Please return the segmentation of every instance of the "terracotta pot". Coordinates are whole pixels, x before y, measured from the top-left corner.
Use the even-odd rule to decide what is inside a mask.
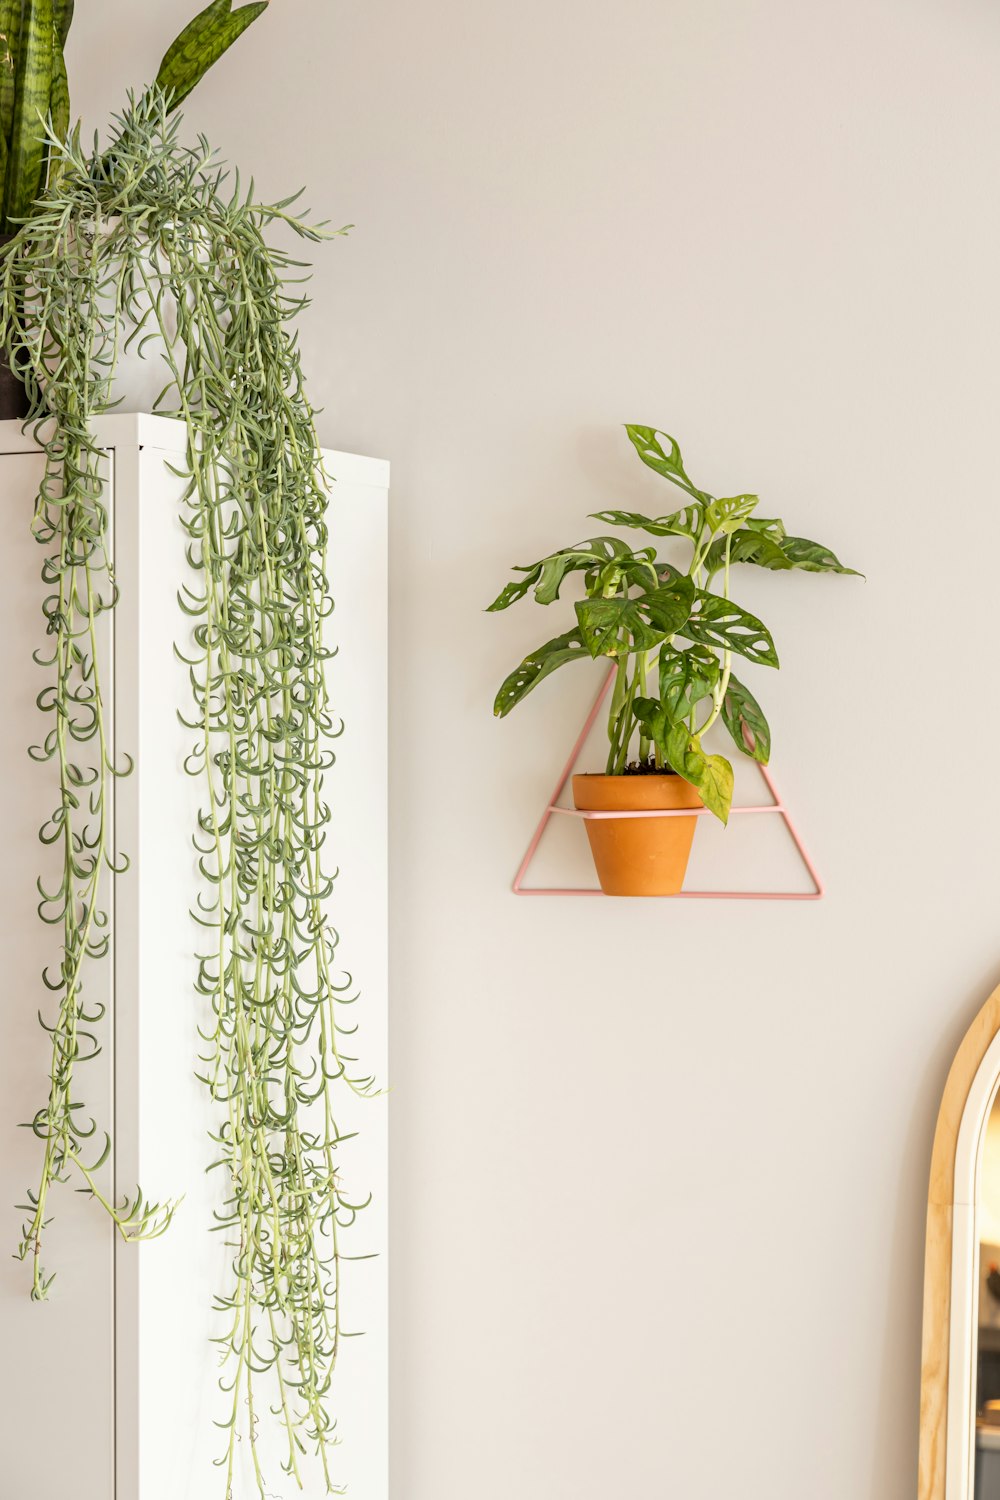
[[[593,818],[584,820],[601,888],[609,896],[660,896],[677,894],[683,886],[697,818],[666,817],[658,818]],[[696,808],[703,806],[697,791],[677,774],[618,776],[580,774],[573,776],[573,793],[576,809],[591,811],[638,811],[650,809]]]

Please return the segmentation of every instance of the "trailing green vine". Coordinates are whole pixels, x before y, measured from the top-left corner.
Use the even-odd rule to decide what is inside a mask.
[[[34,759],[56,761],[59,785],[57,806],[40,831],[41,843],[58,847],[61,857],[58,885],[50,890],[38,879],[40,919],[60,930],[62,954],[57,973],[42,972],[44,985],[60,997],[54,1024],[41,1024],[51,1033],[52,1047],[48,1097],[30,1125],[44,1146],[39,1184],[21,1207],[27,1216],[17,1254],[32,1261],[32,1298],[43,1301],[54,1278],[43,1267],[41,1256],[51,1187],[78,1174],[88,1192],[100,1201],[125,1239],[154,1238],[168,1226],[174,1206],[147,1202],[140,1191],[120,1205],[111,1204],[97,1185],[97,1176],[110,1151],[110,1135],[95,1154],[96,1123],[83,1117],[75,1088],[75,1064],[98,1057],[101,1049],[97,1031],[106,1011],[103,1002],[82,996],[86,961],[106,957],[109,946],[108,916],[102,904],[101,880],[116,869],[108,832],[111,778],[128,772],[131,762],[117,768],[112,759],[99,672],[99,617],[114,605],[115,586],[107,549],[107,519],[94,448],[66,425],[61,446],[53,435],[49,445],[47,471],[35,508],[34,533],[47,552],[41,576],[51,591],[42,603],[52,654],[35,653],[35,661],[52,670],[53,680],[37,697],[38,707],[55,719],[41,744],[30,749]]]
[[[267,1481],[258,1456],[258,1423],[270,1410],[285,1429],[284,1470],[303,1484],[302,1458],[312,1449],[331,1493],[329,1388],[341,1341],[341,1236],[362,1206],[339,1181],[335,1086],[366,1095],[374,1086],[342,1049],[352,985],[336,968],[337,937],[323,908],[332,888],[323,850],[330,815],[322,794],[335,728],[325,685],[324,623],[332,608],[327,573],[326,483],[291,320],[306,302],[294,285],[300,263],[264,240],[276,223],[311,241],[323,234],[281,204],[260,205],[215,163],[206,141],[183,147],[162,92],[129,103],[106,150],[83,151],[77,134],[65,149],[58,178],[2,261],[0,335],[22,352],[47,469],[35,527],[56,546],[46,566],[55,594],[45,607],[55,646],[55,727],[40,752],[59,761],[61,796],[52,832],[64,841],[62,1005],[53,1035],[53,1089],[34,1126],[46,1144],[42,1178],[21,1252],[42,1240],[49,1187],[74,1163],[93,1189],[93,1163],[85,1163],[73,1084],[83,1028],[99,1025],[100,1006],[83,1009],[78,992],[81,964],[107,951],[107,925],[95,905],[98,867],[110,861],[103,813],[114,768],[104,735],[94,630],[114,599],[92,417],[108,407],[122,344],[155,345],[165,363],[160,407],[184,419],[187,435],[183,516],[192,575],[180,595],[193,643],[181,653],[189,668],[194,710],[183,717],[196,738],[186,768],[203,780],[204,800],[195,839],[203,885],[194,913],[202,934],[195,986],[204,1003],[200,1075],[220,1108],[213,1165],[226,1183],[216,1222],[232,1248],[230,1281],[218,1293],[226,1446],[219,1460],[231,1496],[238,1443],[245,1434],[260,1495]],[[104,1204],[128,1238],[163,1232],[174,1209],[137,1196],[130,1204]],[[101,766],[92,774],[77,771],[66,736],[98,740]],[[70,818],[83,786],[89,791],[95,827],[79,832]],[[99,564],[103,593],[90,583]]]
[[[60,150],[52,147],[51,134],[61,142],[70,128],[71,108],[65,49],[74,16],[75,0],[0,0],[0,233],[14,232],[29,215],[50,178],[50,165],[59,166]],[[223,55],[268,8],[268,0],[254,0],[233,10],[232,0],[210,0],[170,43],[154,80],[169,100],[169,108],[176,108]]]

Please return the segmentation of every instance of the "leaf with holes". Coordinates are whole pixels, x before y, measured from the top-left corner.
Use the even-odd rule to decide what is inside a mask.
[[[666,584],[671,583],[681,578],[689,576],[680,572],[680,570],[669,563],[657,561],[655,565],[655,570],[661,584]]]
[[[699,738],[691,736],[685,724],[674,724],[668,728],[662,747],[664,756],[673,769],[697,789],[705,805],[723,824],[727,823],[732,801],[734,780],[732,765],[720,755],[706,755],[701,749]]]
[[[517,669],[507,677],[498,692],[494,704],[494,716],[504,717],[541,681],[558,668],[573,660],[590,660],[578,629],[574,629],[547,642],[528,655]]]
[[[487,608],[487,612],[496,612],[507,608],[512,604],[525,596],[538,575],[536,571],[533,577],[529,576],[523,579],[513,580],[506,584],[499,595]]]
[[[732,497],[727,497],[713,500],[707,507],[705,515],[706,522],[711,532],[722,532],[724,535],[735,531],[752,512],[758,503],[758,496],[745,494]]]
[[[684,650],[662,647],[659,658],[659,689],[660,699],[668,716],[676,722],[686,719],[696,704],[709,696],[719,678],[720,668],[717,656],[707,647],[693,646]]]
[[[679,576],[675,581],[637,596],[590,599],[577,602],[575,607],[584,643],[592,656],[622,657],[638,651],[649,650],[680,629],[688,618],[693,598],[693,586],[689,578]]]
[[[735,531],[729,539],[730,564],[751,564],[773,570],[789,570],[793,564],[783,551],[781,545],[769,533],[743,529]],[[705,566],[710,578],[725,566],[726,538],[719,538],[713,543],[705,557]]]
[[[652,427],[638,424],[626,424],[626,431],[642,462],[659,474],[684,489],[697,499],[707,503],[711,497],[695,487],[685,470],[679,445],[670,435]],[[666,450],[659,441],[662,437],[670,447]]]
[[[793,567],[806,571],[832,573],[854,576],[863,576],[855,570],[842,565],[834,553],[822,544],[800,537],[786,536],[781,543],[782,549]]]
[[[752,693],[731,673],[721,708],[721,716],[734,742],[743,753],[761,764],[768,764],[771,750],[771,737],[769,725]]]
[[[538,603],[548,604],[558,598],[560,587],[567,574],[582,569],[600,568],[621,558],[630,558],[632,554],[624,542],[614,537],[597,537],[551,554],[532,565],[515,566],[515,570],[525,575],[522,579],[511,580],[488,608],[488,613],[503,610],[524,596],[533,587]]]
[[[592,539],[577,546],[552,555],[542,561],[537,585],[534,590],[536,602],[547,606],[558,598],[561,585],[568,573],[584,569],[607,567],[631,556],[630,550],[619,539],[612,537],[602,537]]]
[[[632,553],[586,575],[586,591],[589,597],[609,597],[620,588],[637,588],[641,590],[655,589],[661,581],[655,559],[655,548],[649,547]]]
[[[757,664],[778,668],[779,662],[770,633],[759,619],[732,601],[698,590],[692,615],[679,630],[680,634],[699,644],[732,651]]]
[[[679,535],[695,540],[701,535],[704,524],[705,509],[699,501],[674,513],[653,519],[636,512],[613,509],[592,513],[591,518],[598,519],[607,524],[644,530],[655,536]]]
[[[773,541],[780,542],[786,534],[785,528],[781,518],[760,518],[751,516],[746,519],[745,525],[751,530],[768,535]]]

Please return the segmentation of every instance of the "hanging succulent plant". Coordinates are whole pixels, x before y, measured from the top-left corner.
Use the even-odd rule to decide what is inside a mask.
[[[56,143],[64,142],[70,127],[70,94],[64,50],[74,14],[74,0],[0,0],[0,245],[6,242],[31,213],[62,159]],[[213,0],[178,34],[161,61],[155,84],[163,93],[170,109],[176,108],[214,64],[266,8],[269,0],[255,0],[233,11],[232,0]],[[6,347],[0,345],[0,419],[25,417],[27,402],[16,361]]]
[[[48,181],[50,164],[60,159],[51,147],[50,134],[62,143],[70,128],[70,93],[64,51],[74,13],[74,0],[0,0],[0,233],[11,233],[29,214]],[[231,0],[213,0],[180,32],[163,57],[155,82],[167,97],[170,109],[176,108],[231,45],[267,8],[268,0],[257,0],[233,10]]]
[[[115,598],[92,417],[108,408],[125,332],[163,365],[161,409],[178,415],[188,430],[184,516],[192,572],[179,597],[190,623],[191,751],[187,769],[203,781],[205,799],[194,837],[203,886],[193,911],[204,937],[197,960],[196,990],[202,998],[202,1078],[219,1106],[213,1164],[224,1183],[218,1214],[232,1248],[230,1284],[219,1289],[228,1491],[240,1433],[248,1437],[260,1494],[266,1486],[257,1455],[257,1423],[271,1407],[287,1432],[286,1470],[299,1479],[303,1455],[314,1449],[328,1490],[332,1425],[326,1401],[340,1342],[340,1234],[360,1208],[338,1179],[337,1089],[368,1093],[373,1085],[341,1050],[340,1006],[352,998],[335,968],[336,937],[323,907],[331,886],[323,848],[329,813],[321,793],[333,730],[324,679],[323,621],[332,607],[326,575],[326,484],[291,320],[305,301],[290,285],[299,263],[264,239],[277,222],[308,241],[323,235],[283,204],[261,205],[230,183],[203,139],[194,150],[180,144],[170,94],[157,88],[119,116],[107,149],[84,152],[77,132],[65,148],[53,141],[59,172],[0,264],[0,333],[23,362],[46,469],[34,526],[45,547],[51,683],[39,700],[54,722],[38,753],[58,768],[58,804],[42,836],[63,848],[62,887],[43,896],[43,917],[61,925],[62,944],[50,1090],[33,1126],[44,1147],[39,1186],[31,1194],[20,1254],[34,1261],[33,1295],[42,1297],[50,1282],[40,1258],[52,1186],[76,1174],[95,1197],[93,1152],[80,1120],[76,1065],[99,1045],[100,1009],[81,998],[83,975],[108,948],[108,923],[99,910],[98,881],[111,859],[103,816],[115,767],[105,733],[96,631]],[[126,1239],[163,1233],[174,1210],[137,1194],[123,1205],[101,1202]],[[78,744],[97,745],[92,766],[79,764]]]

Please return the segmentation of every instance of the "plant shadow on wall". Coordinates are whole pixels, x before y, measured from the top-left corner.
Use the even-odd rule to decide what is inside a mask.
[[[573,776],[574,805],[588,814],[586,826],[602,890],[609,895],[675,895],[682,889],[697,819],[683,811],[705,807],[725,824],[732,804],[734,776],[731,761],[703,749],[702,738],[720,722],[742,754],[764,765],[770,760],[771,731],[759,702],[733,670],[734,655],[754,666],[779,667],[772,635],[762,621],[730,598],[731,572],[736,565],[859,576],[824,545],[788,533],[781,519],[757,517],[758,496],[747,494],[718,498],[697,487],[688,476],[677,441],[655,428],[630,424],[625,429],[642,463],[685,493],[688,502],[679,510],[655,518],[615,508],[598,512],[591,519],[675,541],[688,553],[679,566],[658,556],[655,544],[634,548],[614,535],[591,538],[514,570],[523,576],[508,583],[488,609],[502,611],[532,591],[538,604],[552,605],[569,575],[581,573],[586,597],[575,602],[576,625],[531,652],[500,686],[494,713],[503,718],[552,672],[574,661],[609,658],[616,668],[607,726],[609,745],[605,774]]]
[[[102,1007],[83,996],[87,966],[109,952],[108,918],[101,906],[102,869],[115,869],[108,817],[113,778],[131,769],[114,763],[99,672],[99,630],[116,597],[94,417],[109,408],[123,346],[130,340],[163,365],[162,409],[186,424],[185,525],[191,574],[179,596],[192,636],[180,653],[190,669],[191,708],[177,705],[193,736],[187,770],[202,779],[205,800],[194,835],[202,886],[193,912],[200,930],[196,988],[203,1001],[200,1075],[220,1109],[211,1165],[225,1182],[216,1219],[232,1250],[230,1281],[218,1294],[225,1493],[233,1495],[236,1446],[246,1437],[259,1495],[269,1493],[257,1452],[258,1424],[272,1414],[286,1432],[284,1470],[302,1486],[310,1450],[329,1493],[334,1424],[327,1400],[341,1342],[342,1235],[363,1206],[340,1183],[336,1090],[370,1094],[375,1086],[343,1048],[352,983],[336,969],[337,936],[323,908],[332,886],[324,850],[329,815],[322,792],[336,730],[326,694],[323,622],[332,609],[326,570],[326,479],[291,322],[304,303],[299,262],[265,242],[265,232],[277,224],[312,242],[327,236],[281,204],[260,204],[227,177],[203,139],[192,149],[179,143],[175,81],[130,101],[105,148],[47,135],[48,185],[0,261],[0,338],[23,376],[45,465],[33,528],[45,548],[47,650],[35,657],[52,675],[38,702],[53,722],[35,756],[58,769],[58,802],[40,837],[61,851],[61,882],[51,891],[40,885],[42,918],[58,930],[63,955],[44,980],[58,998],[48,1096],[31,1125],[43,1148],[38,1188],[30,1192],[19,1256],[32,1262],[32,1296],[42,1299],[52,1284],[41,1259],[54,1185],[74,1178],[102,1205],[125,1242],[165,1233],[177,1204],[150,1202],[140,1190],[122,1204],[101,1195],[93,1175],[110,1150],[78,1098],[76,1067],[99,1051]],[[204,15],[230,13],[216,2]]]

